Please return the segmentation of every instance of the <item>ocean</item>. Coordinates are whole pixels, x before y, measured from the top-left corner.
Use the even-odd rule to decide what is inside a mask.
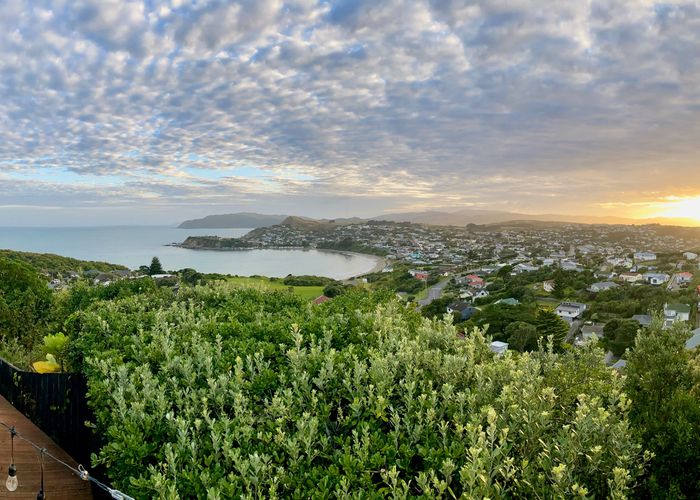
[[[289,274],[300,275],[317,275],[340,279],[352,277],[372,270],[379,261],[378,257],[316,250],[287,249],[220,251],[189,250],[165,245],[184,241],[188,236],[203,235],[213,235],[225,237],[240,237],[251,229],[182,229],[164,226],[116,226],[112,227],[0,227],[0,248],[24,251],[56,254],[79,259],[101,261],[124,265],[132,269],[149,264],[153,256],[157,256],[166,270],[193,268],[200,272],[230,274],[244,276],[258,275],[274,277],[282,277]]]

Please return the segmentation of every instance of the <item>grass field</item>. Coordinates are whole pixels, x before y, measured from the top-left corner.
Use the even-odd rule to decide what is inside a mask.
[[[290,287],[279,281],[272,281],[266,277],[229,277],[227,281],[240,286],[253,287],[270,290],[285,290],[292,288],[294,293],[306,300],[312,300],[323,294],[323,286],[300,286]]]

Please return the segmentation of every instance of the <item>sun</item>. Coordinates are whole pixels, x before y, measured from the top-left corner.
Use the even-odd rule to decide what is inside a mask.
[[[685,218],[700,221],[700,196],[695,196],[693,197],[671,197],[667,198],[667,201],[660,203],[659,210],[656,215],[661,217]]]

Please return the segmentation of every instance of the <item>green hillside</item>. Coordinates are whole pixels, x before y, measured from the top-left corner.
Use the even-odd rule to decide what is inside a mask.
[[[108,272],[114,270],[127,270],[126,266],[103,262],[87,261],[52,254],[25,252],[3,249],[0,252],[0,257],[4,257],[12,260],[26,263],[43,272],[52,272],[63,273],[69,271],[74,271],[78,272],[92,269],[104,272]]]

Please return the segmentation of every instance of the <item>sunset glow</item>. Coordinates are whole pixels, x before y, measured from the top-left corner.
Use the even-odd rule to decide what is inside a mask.
[[[700,196],[694,196],[692,197],[669,197],[667,201],[659,203],[659,208],[653,215],[657,217],[684,218],[692,219],[700,222]]]

